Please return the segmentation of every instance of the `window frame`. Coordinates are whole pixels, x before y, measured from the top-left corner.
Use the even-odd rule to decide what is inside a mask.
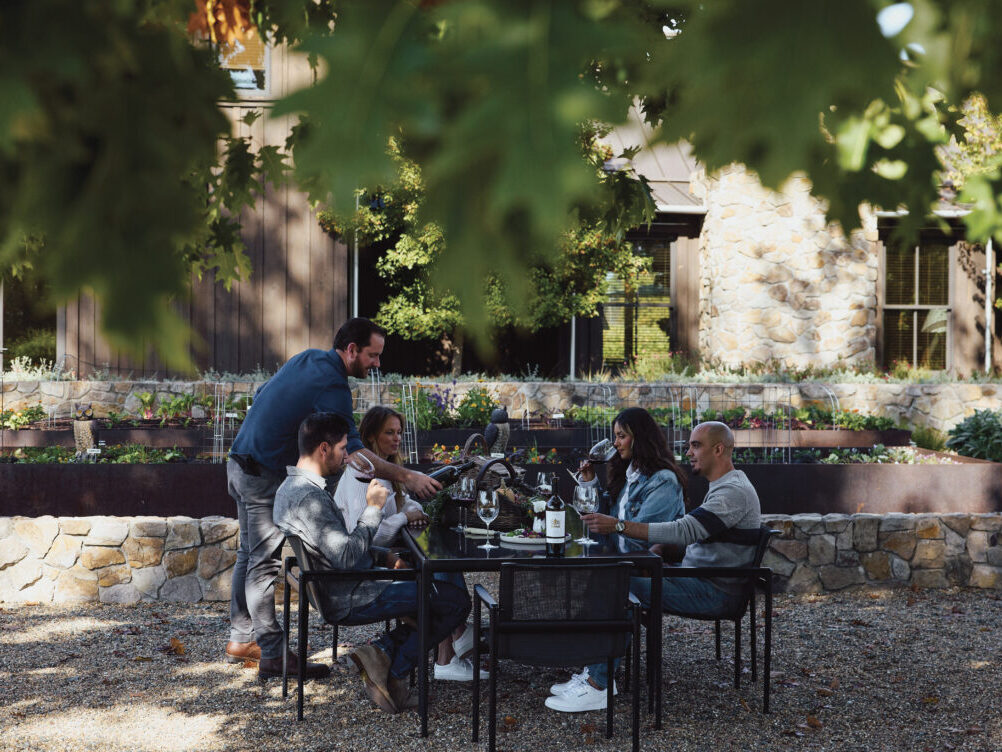
[[[947,248],[947,304],[940,305],[912,303],[908,304],[887,304],[887,251],[889,237],[894,229],[894,225],[882,225],[878,227],[879,237],[876,332],[875,354],[880,367],[888,369],[893,365],[887,362],[886,343],[886,334],[884,325],[885,313],[889,311],[912,311],[912,350],[909,364],[912,369],[919,368],[918,357],[919,313],[923,311],[946,310],[946,327],[944,369],[934,369],[938,372],[952,372],[954,365],[955,296],[955,277],[957,262],[957,244],[963,240],[963,230],[951,222],[952,235],[945,232],[939,227],[921,227],[918,241],[911,246],[913,252],[914,298],[918,299],[920,287],[920,254],[923,243],[921,233],[938,232]]]

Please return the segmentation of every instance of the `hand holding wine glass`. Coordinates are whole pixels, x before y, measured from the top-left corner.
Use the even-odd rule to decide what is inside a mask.
[[[360,452],[355,452],[349,459],[347,464],[355,479],[363,483],[367,483],[375,478],[375,467],[371,460],[365,455]]]

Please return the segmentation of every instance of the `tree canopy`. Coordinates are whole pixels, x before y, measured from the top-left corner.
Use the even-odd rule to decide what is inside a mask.
[[[635,0],[196,0],[8,0],[0,12],[0,261],[24,261],[25,238],[45,239],[36,257],[60,297],[91,289],[103,304],[105,332],[119,345],[154,335],[167,359],[184,361],[180,322],[170,318],[168,301],[183,291],[191,261],[227,280],[247,272],[239,242],[227,242],[225,194],[239,201],[264,175],[281,171],[281,155],[241,156],[244,180],[230,190],[220,187],[218,140],[229,131],[219,103],[233,95],[229,82],[214,66],[211,48],[191,44],[186,25],[193,10],[217,38],[251,29],[309,54],[317,62],[317,81],[277,103],[274,114],[293,113],[303,120],[294,140],[295,178],[316,200],[340,210],[353,206],[357,187],[392,182],[397,167],[385,147],[392,136],[421,170],[427,191],[420,222],[438,227],[445,239],[436,279],[457,296],[473,333],[486,331],[489,311],[472,279],[497,278],[512,301],[529,301],[534,262],[559,258],[561,238],[584,218],[615,234],[636,221],[645,191],[626,173],[605,181],[581,156],[578,141],[583,123],[622,123],[638,97],[660,143],[687,139],[708,171],[739,161],[776,189],[793,173],[805,173],[846,230],[858,224],[860,203],[910,210],[900,231],[913,231],[937,202],[942,178],[936,151],[964,135],[962,103],[979,91],[992,111],[1002,99],[1002,48],[996,43],[1002,19],[991,0],[923,0],[893,4],[880,0],[717,0],[713,2]],[[958,200],[972,204],[966,222],[970,239],[1002,238],[999,157],[994,154],[967,175]]]

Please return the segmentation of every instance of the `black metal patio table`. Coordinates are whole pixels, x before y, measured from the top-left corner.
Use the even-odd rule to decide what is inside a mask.
[[[419,655],[425,656],[433,646],[428,644],[427,622],[433,577],[436,572],[500,572],[501,562],[545,556],[545,546],[507,543],[495,536],[491,539],[498,547],[488,551],[478,548],[486,539],[481,536],[465,536],[446,526],[434,524],[422,529],[404,528],[404,540],[413,554],[418,570],[419,595],[418,612],[419,634]],[[575,512],[568,511],[566,528],[572,537],[566,545],[565,558],[591,558],[603,561],[631,561],[642,575],[652,578],[652,603],[660,605],[662,588],[662,559],[645,549],[623,552],[618,549],[618,536],[594,536],[598,543],[585,547],[574,542],[583,532],[583,524]],[[654,607],[651,611],[653,621],[647,633],[647,648],[648,712],[655,712],[655,728],[661,728],[662,682],[662,631],[661,627],[662,609]],[[419,713],[421,717],[421,736],[428,736],[428,660],[424,658],[418,662]]]

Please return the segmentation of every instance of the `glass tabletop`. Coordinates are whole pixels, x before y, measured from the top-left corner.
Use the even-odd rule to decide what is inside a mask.
[[[497,547],[489,550],[478,548],[487,538],[483,535],[465,535],[443,525],[434,524],[420,530],[405,528],[406,534],[423,560],[431,562],[463,562],[477,568],[489,566],[487,562],[545,557],[545,540],[541,539],[530,544],[506,541],[503,533],[499,535],[492,530],[491,542]],[[569,509],[566,518],[566,530],[570,537],[566,544],[564,558],[583,558],[653,556],[641,543],[625,553],[621,550],[618,535],[605,536],[592,533],[592,538],[596,543],[588,547],[574,542],[584,532],[584,526],[576,512]]]

